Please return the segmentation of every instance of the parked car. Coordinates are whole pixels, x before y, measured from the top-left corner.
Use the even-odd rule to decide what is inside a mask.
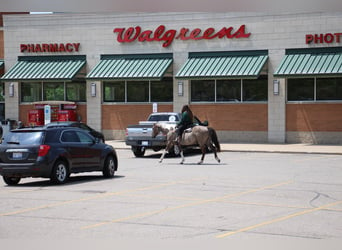
[[[17,185],[22,177],[37,177],[50,178],[53,183],[60,184],[65,183],[68,179],[71,173],[75,173],[97,171],[101,171],[105,177],[113,177],[118,168],[118,158],[115,149],[111,146],[103,143],[99,143],[96,139],[83,129],[71,127],[38,127],[34,128],[24,128],[12,130],[6,134],[0,146],[0,174],[8,185]]]
[[[83,129],[87,131],[93,136],[96,138],[100,139],[102,142],[106,142],[105,141],[104,135],[100,132],[95,130],[86,124],[81,122],[71,121],[58,121],[56,122],[52,122],[44,126],[49,127],[77,127]]]

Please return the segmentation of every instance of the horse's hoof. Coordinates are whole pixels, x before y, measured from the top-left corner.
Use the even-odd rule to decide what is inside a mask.
[[[204,162],[201,161],[196,164],[200,165]]]

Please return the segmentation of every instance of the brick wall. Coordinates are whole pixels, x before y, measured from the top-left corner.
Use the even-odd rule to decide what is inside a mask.
[[[338,132],[342,132],[342,104],[330,103],[332,104],[286,104],[286,131],[315,131]]]
[[[209,120],[209,125],[217,130],[224,131],[268,131],[268,109],[267,104],[199,104],[195,104],[190,106],[194,114],[201,120]]]
[[[0,59],[3,59],[4,57],[4,33],[1,29],[0,31]]]
[[[230,131],[267,131],[267,104],[226,104],[222,105],[218,104],[214,105],[202,104],[204,105],[192,105],[190,106],[194,113],[201,121],[208,120],[211,126],[217,130]],[[152,104],[147,104],[145,105],[102,105],[102,128],[105,130],[124,130],[129,125],[136,124],[140,121],[144,121],[152,111]],[[158,105],[158,112],[172,112],[172,105]]]
[[[152,104],[141,105],[136,104],[134,105],[102,105],[102,130],[125,130],[128,125],[138,124],[139,121],[144,121],[147,119],[148,115],[152,113]],[[172,112],[172,104],[168,104],[166,105],[158,105],[158,112]]]

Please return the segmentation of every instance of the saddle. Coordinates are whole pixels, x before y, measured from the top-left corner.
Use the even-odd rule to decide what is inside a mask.
[[[192,127],[186,129],[185,128],[184,133],[191,133],[192,131]]]

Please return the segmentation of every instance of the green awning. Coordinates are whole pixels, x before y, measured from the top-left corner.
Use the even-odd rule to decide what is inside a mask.
[[[169,68],[173,61],[172,54],[169,53],[165,54],[155,54],[121,55],[102,55],[100,61],[91,71],[87,76],[87,79],[96,79],[103,80],[107,79],[124,80],[135,80],[139,79],[152,80],[160,80],[164,75]]]
[[[287,50],[285,56],[282,60],[279,66],[275,71],[274,76],[279,77],[307,76],[334,75],[342,74],[342,49],[340,46],[335,48],[304,49],[300,50],[300,49]]]
[[[4,60],[0,59],[0,68],[4,67]]]
[[[223,78],[257,78],[261,72],[268,58],[268,52],[265,50],[261,51],[247,51],[225,52],[199,53],[189,53],[189,58],[176,75],[176,78],[190,79]]]
[[[82,68],[86,63],[86,56],[33,56],[27,57],[23,56],[18,58],[18,62],[7,72],[4,75],[1,79],[3,81],[26,81],[49,80],[72,80]]]

